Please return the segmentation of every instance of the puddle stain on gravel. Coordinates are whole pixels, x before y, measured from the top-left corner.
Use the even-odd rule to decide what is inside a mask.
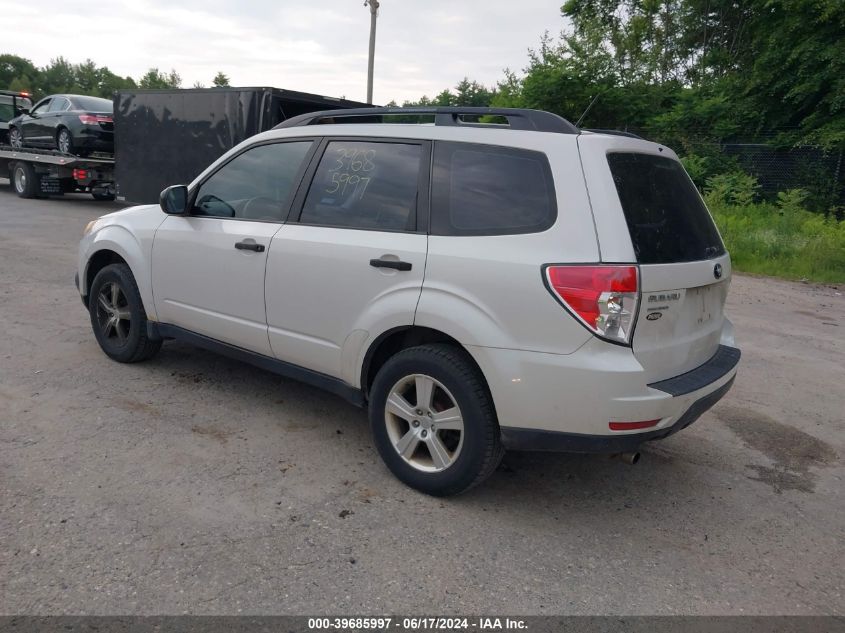
[[[748,446],[764,454],[773,462],[772,466],[749,464],[745,467],[757,474],[748,478],[770,485],[778,495],[785,490],[794,490],[807,493],[814,493],[817,476],[811,471],[811,467],[822,467],[835,463],[839,456],[828,444],[810,435],[758,412],[737,407],[720,407],[713,412]]]
[[[191,427],[192,432],[199,435],[210,437],[217,440],[222,444],[226,444],[231,433],[214,427],[204,427],[197,425]]]

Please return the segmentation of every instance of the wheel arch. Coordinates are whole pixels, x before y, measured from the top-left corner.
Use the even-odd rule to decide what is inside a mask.
[[[111,264],[124,264],[129,265],[125,258],[115,251],[108,248],[104,248],[95,252],[90,256],[86,265],[84,287],[84,292],[86,296],[90,291],[91,286],[95,277],[102,269]]]
[[[155,321],[156,317],[149,275],[148,260],[141,245],[133,234],[125,228],[118,225],[110,225],[100,230],[90,245],[90,250],[85,260],[84,271],[80,279],[80,293],[87,298],[91,283],[96,275],[104,266],[114,263],[124,263],[129,267],[138,286],[143,306],[150,321]]]
[[[451,345],[463,351],[478,370],[486,385],[487,381],[481,368],[469,350],[454,337],[442,331],[433,328],[412,325],[391,328],[374,339],[365,352],[361,367],[360,380],[361,389],[367,399],[372,384],[378,371],[392,356],[401,351],[408,348],[431,343],[443,343]]]

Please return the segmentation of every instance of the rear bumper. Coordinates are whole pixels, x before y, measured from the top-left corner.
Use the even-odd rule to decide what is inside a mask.
[[[690,425],[730,390],[736,373],[741,352],[734,347],[732,329],[727,320],[722,335],[722,343],[707,362],[684,374],[649,384],[646,380],[647,373],[629,348],[613,345],[594,339],[572,354],[565,355],[467,346],[488,381],[505,446],[512,449],[590,452],[620,452],[635,448],[643,442],[666,437]],[[611,428],[611,423],[656,421],[644,428],[619,430]]]
[[[591,435],[505,427],[501,429],[503,445],[510,450],[591,453],[616,453],[636,451],[645,442],[663,439],[691,425],[704,413],[719,401],[731,388],[735,378],[734,374],[725,384],[707,395],[695,401],[670,427],[647,432],[612,436],[604,435]]]

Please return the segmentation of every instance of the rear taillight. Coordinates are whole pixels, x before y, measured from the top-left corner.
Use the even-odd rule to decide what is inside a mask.
[[[101,123],[113,123],[113,117],[109,116],[101,115],[95,115],[83,114],[78,116],[81,122],[86,125],[97,125]]]
[[[568,310],[595,334],[615,343],[630,344],[639,300],[638,267],[630,265],[549,265],[544,269],[549,288]]]

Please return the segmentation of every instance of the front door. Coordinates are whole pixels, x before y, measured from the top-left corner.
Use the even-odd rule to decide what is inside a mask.
[[[194,201],[189,215],[168,217],[155,234],[152,256],[152,277],[155,303],[159,320],[229,344],[266,355],[272,355],[268,338],[264,298],[265,269],[271,240],[287,216],[291,198],[301,177],[301,171],[312,145],[310,139],[290,142],[256,145],[228,160],[200,184],[192,197]]]
[[[51,119],[48,114],[48,112],[51,102],[51,98],[46,98],[34,106],[30,114],[24,117],[20,125],[20,129],[24,142],[33,146],[44,146],[52,143],[49,123]]]
[[[266,299],[270,342],[275,355],[282,360],[355,383],[354,369],[366,341],[391,328],[412,325],[425,271],[427,246],[428,174],[430,143],[417,141],[335,139],[328,141],[309,187],[302,190],[293,209],[297,219],[286,224],[272,239],[267,268]]]

